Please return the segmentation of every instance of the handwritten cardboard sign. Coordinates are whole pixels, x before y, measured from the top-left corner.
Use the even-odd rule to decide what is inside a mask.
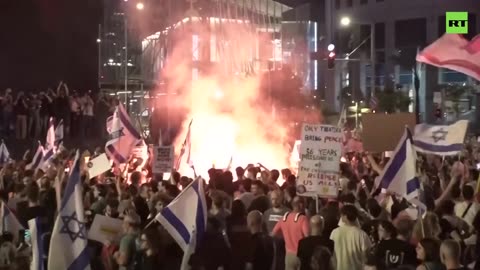
[[[153,150],[154,158],[152,164],[152,169],[153,173],[169,173],[172,171],[174,162],[174,150],[173,146],[157,146],[159,147],[154,147]]]
[[[107,241],[112,242],[118,242],[123,234],[122,223],[124,222],[120,219],[118,219],[96,214],[93,222],[88,233],[88,238],[91,240],[97,241],[101,243],[105,243]]]
[[[335,126],[312,124],[304,124],[302,128],[302,133],[300,149],[300,159],[297,183],[297,192],[302,195],[309,196],[317,195],[327,198],[336,197],[338,193],[338,184],[340,159],[342,155],[342,148],[343,134],[341,129]]]
[[[367,114],[362,114],[362,121],[363,127],[362,136],[363,146],[364,150],[373,153],[380,153],[386,151],[393,151],[398,143],[407,125],[411,130],[415,130],[416,120],[415,114],[411,113],[398,113],[392,114],[371,113]]]

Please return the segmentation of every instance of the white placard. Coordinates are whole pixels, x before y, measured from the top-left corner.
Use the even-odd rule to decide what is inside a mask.
[[[87,164],[88,171],[90,179],[99,175],[111,169],[111,165],[105,153],[102,154],[90,160]]]
[[[123,220],[96,214],[93,222],[88,233],[88,239],[100,242],[101,243],[105,243],[106,241],[113,242],[118,242],[123,234],[122,223],[123,225]]]
[[[156,146],[158,147],[153,147],[153,155],[154,157],[152,163],[152,169],[153,173],[169,173],[171,172],[173,168],[174,158],[174,147],[172,146]]]
[[[342,148],[343,134],[341,128],[329,125],[309,124],[304,124],[302,128],[302,141],[300,147],[300,160],[297,183],[297,191],[299,195],[309,196],[318,195],[321,197],[329,198],[336,197],[338,193],[338,185],[340,161],[342,154]]]

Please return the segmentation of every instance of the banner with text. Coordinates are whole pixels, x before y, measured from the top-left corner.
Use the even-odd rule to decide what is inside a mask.
[[[171,172],[173,168],[174,158],[174,150],[173,146],[158,146],[153,148],[153,156],[152,169],[153,173],[169,173]]]
[[[300,149],[300,159],[297,183],[297,193],[306,196],[320,195],[320,197],[329,198],[336,197],[338,193],[338,187],[340,160],[342,153],[342,148],[343,134],[341,128],[329,125],[309,124],[304,124],[302,128],[302,133]]]

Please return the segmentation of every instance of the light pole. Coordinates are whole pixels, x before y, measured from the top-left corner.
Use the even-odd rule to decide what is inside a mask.
[[[371,87],[370,98],[375,96],[376,79],[375,62],[376,64],[375,35],[375,23],[370,23],[370,51],[371,73]],[[348,17],[342,17],[340,21],[341,26],[348,27],[351,23],[351,19]]]
[[[98,82],[99,92],[101,89],[101,66],[102,62],[101,55],[101,24],[99,24],[98,27],[98,37],[96,41],[98,45]]]
[[[125,105],[128,113],[129,104],[128,106],[128,23],[127,12],[127,8],[125,5],[124,12],[124,48],[125,52],[124,53],[125,58],[124,61],[124,87],[125,101]],[[136,4],[136,9],[140,11],[144,10],[144,5],[141,1]],[[128,2],[128,0],[123,1]]]

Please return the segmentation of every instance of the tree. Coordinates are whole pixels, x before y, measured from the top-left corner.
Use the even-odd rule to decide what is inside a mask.
[[[378,99],[378,106],[379,110],[385,112],[389,113],[402,112],[407,112],[408,108],[412,101],[408,94],[402,91],[396,91],[392,89],[386,89],[383,91],[376,91],[376,95]]]
[[[419,99],[420,81],[417,68],[417,64],[415,55],[417,54],[419,47],[414,48],[413,46],[408,48],[404,48],[404,50],[397,50],[397,52],[390,57],[394,62],[404,68],[411,69],[414,77],[413,82],[415,93],[415,108],[417,123],[420,123],[420,110]]]

